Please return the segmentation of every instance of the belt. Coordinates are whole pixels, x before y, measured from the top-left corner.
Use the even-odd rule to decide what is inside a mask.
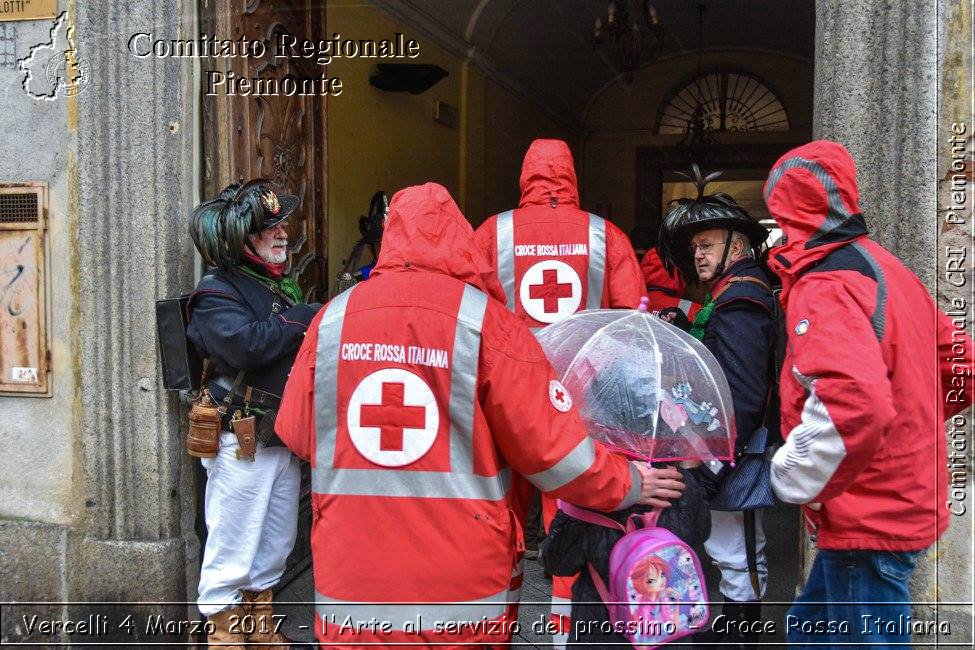
[[[243,397],[244,401],[252,406],[256,406],[268,409],[277,409],[280,407],[281,397],[272,393],[268,392],[246,385],[240,385],[236,396],[231,397],[232,401],[236,397]],[[219,374],[210,381],[228,392],[232,390],[234,381],[230,378]]]

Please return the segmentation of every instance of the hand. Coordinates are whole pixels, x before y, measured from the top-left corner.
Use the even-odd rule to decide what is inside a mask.
[[[673,467],[658,469],[637,462],[637,468],[641,475],[642,481],[639,503],[659,508],[666,508],[671,505],[671,501],[680,497],[685,487],[681,473]]]

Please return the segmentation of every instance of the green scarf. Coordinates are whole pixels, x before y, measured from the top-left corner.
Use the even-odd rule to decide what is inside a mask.
[[[250,277],[273,289],[277,289],[296,304],[304,302],[304,297],[299,285],[293,278],[284,276],[280,280],[276,280],[249,267],[248,265],[242,264],[239,268],[241,272]]]
[[[692,326],[689,333],[696,338],[703,341],[705,329],[715,308],[715,302],[709,293],[707,299],[695,316]]]

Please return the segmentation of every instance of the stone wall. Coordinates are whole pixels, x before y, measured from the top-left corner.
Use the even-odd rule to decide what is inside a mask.
[[[197,562],[184,519],[193,479],[181,443],[178,405],[160,386],[154,325],[154,301],[190,288],[193,277],[192,246],[185,239],[185,217],[194,202],[193,64],[177,60],[136,59],[125,48],[130,34],[151,30],[157,38],[179,38],[184,16],[194,16],[196,3],[177,0],[127,4],[124,9],[106,0],[60,3],[75,37],[78,66],[88,74],[77,95],[35,102],[3,74],[6,93],[0,97],[4,180],[18,173],[31,180],[46,180],[52,185],[50,288],[54,399],[0,398],[4,439],[19,467],[2,469],[5,497],[0,515],[0,601],[181,601],[187,599],[186,566]],[[86,641],[166,641],[165,637],[134,636],[116,627],[126,614],[156,611],[183,618],[187,608],[120,605],[110,610],[79,605],[53,607],[48,613],[28,604],[4,608],[2,638],[53,642],[58,636],[26,635],[21,612],[66,620],[85,618],[90,611],[111,616],[108,633]],[[49,22],[18,23],[17,56],[24,56],[31,45],[42,41]]]

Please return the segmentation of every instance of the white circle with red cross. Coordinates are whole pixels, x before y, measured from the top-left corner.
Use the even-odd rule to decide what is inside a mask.
[[[561,261],[549,259],[538,262],[529,268],[522,277],[520,288],[520,301],[527,314],[538,322],[553,323],[563,320],[576,312],[580,305],[582,297],[582,286],[579,276],[571,266]]]
[[[397,368],[388,368],[374,372],[362,379],[351,395],[347,411],[347,424],[350,437],[357,450],[369,461],[385,467],[398,467],[410,464],[424,456],[434,444],[439,426],[439,408],[433,392],[423,379],[409,371]]]
[[[561,412],[568,412],[572,406],[572,398],[568,391],[562,383],[553,379],[549,385],[549,394],[550,400],[554,408]]]

